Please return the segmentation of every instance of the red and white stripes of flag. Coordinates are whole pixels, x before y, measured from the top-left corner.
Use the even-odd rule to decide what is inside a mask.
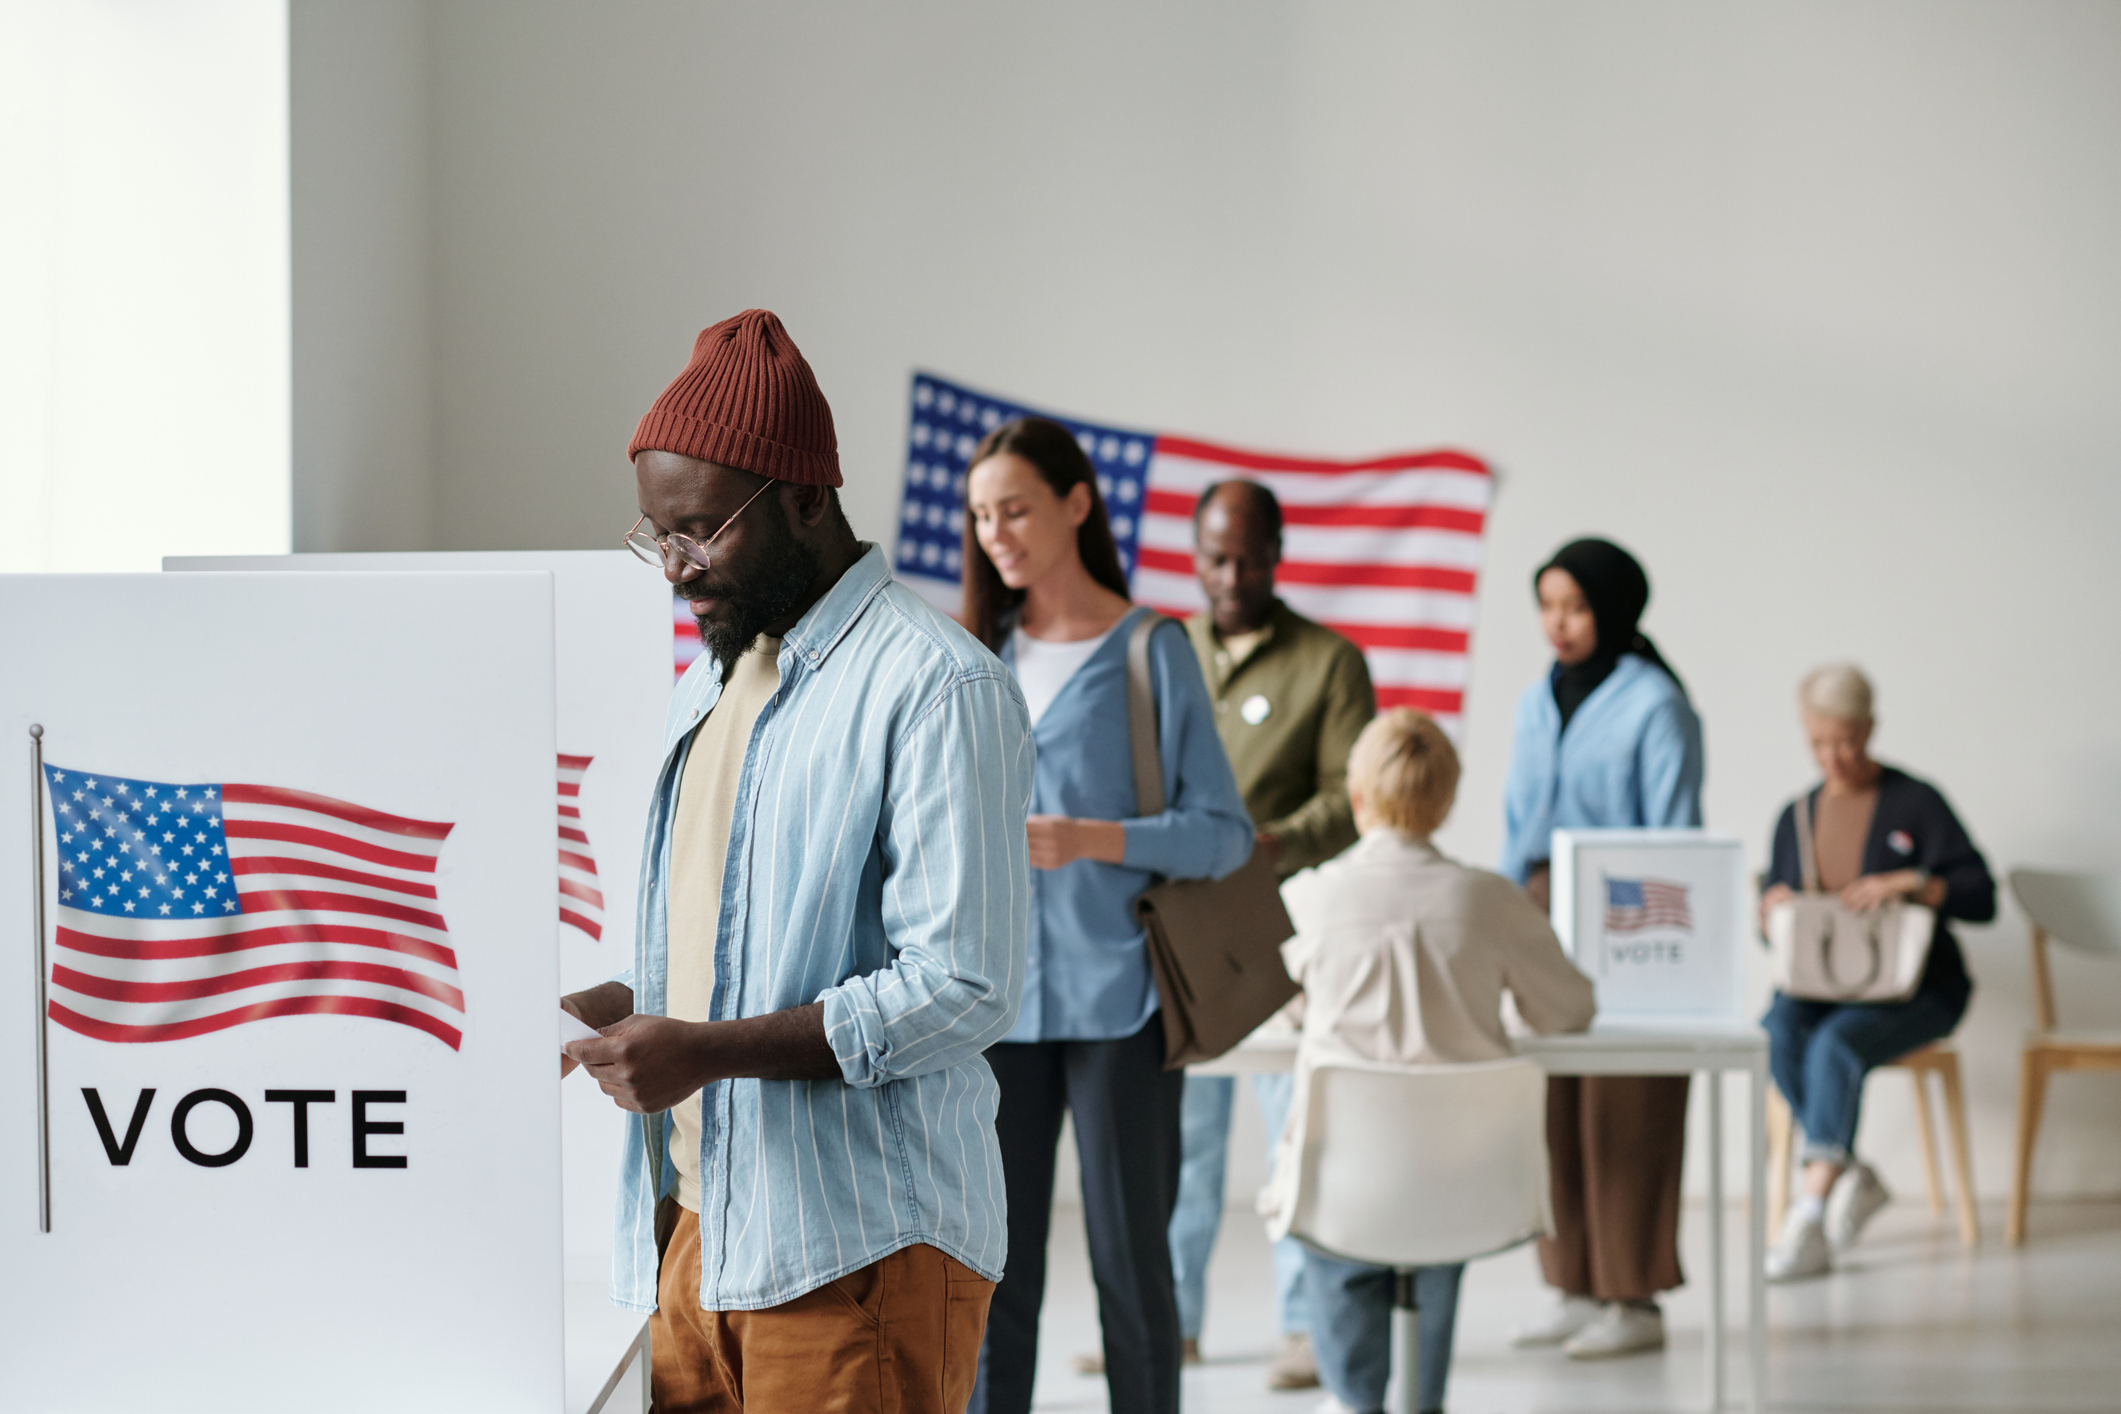
[[[562,924],[575,928],[594,941],[600,940],[603,923],[603,898],[592,848],[581,817],[579,802],[582,780],[593,760],[593,756],[560,754],[557,758],[558,778],[558,916]]]

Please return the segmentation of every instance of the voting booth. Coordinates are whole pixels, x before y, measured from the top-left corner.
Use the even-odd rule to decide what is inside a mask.
[[[1741,951],[1750,932],[1743,846],[1735,837],[1702,830],[1562,829],[1553,831],[1551,861],[1551,923],[1577,967],[1595,982],[1600,1025],[1714,1025],[1744,1019],[1744,965]]]
[[[662,754],[664,716],[672,681],[672,593],[664,576],[623,549],[596,551],[349,553],[238,557],[168,557],[165,571],[540,573],[551,580],[556,792],[545,810],[556,836],[559,994],[588,988],[624,969],[632,961],[636,900],[646,816]],[[602,1291],[607,1287],[618,1157],[624,1138],[624,1116],[586,1076],[575,1076],[561,1088],[565,1237],[570,1279]],[[506,625],[518,607],[504,595],[488,594],[482,624]],[[489,697],[490,711],[512,711],[507,695],[496,690]]]
[[[13,959],[0,975],[0,1356],[11,1410],[555,1410],[562,1402],[561,1202],[555,1042],[553,575],[518,573],[0,576],[0,731],[11,755],[0,822],[0,903]]]

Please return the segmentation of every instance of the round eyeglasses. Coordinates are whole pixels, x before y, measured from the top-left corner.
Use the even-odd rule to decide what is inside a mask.
[[[711,564],[710,547],[749,506],[776,483],[769,479],[703,543],[678,532],[660,537],[642,528],[650,519],[644,513],[624,538],[624,545],[647,564],[684,577],[692,570],[705,571]]]

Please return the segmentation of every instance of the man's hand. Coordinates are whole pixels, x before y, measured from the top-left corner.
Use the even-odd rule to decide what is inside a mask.
[[[734,1021],[691,1023],[660,1016],[633,1014],[600,1028],[600,1039],[571,1042],[564,1048],[621,1108],[645,1114],[668,1109],[708,1083],[727,1078],[756,1078],[772,1080],[839,1080],[844,1073],[824,1031],[822,1002]]]
[[[570,1042],[565,1049],[566,1054],[583,1065],[594,1080],[621,1108],[641,1113],[654,1113],[671,1107],[717,1076],[710,1074],[712,1046],[703,1042],[709,1023],[690,1023],[659,1016],[635,1014],[600,1029],[601,1039]]]
[[[1084,857],[1114,864],[1124,863],[1125,833],[1122,822],[1034,814],[1027,822],[1030,865],[1039,870],[1055,870]]]
[[[594,1029],[612,1024],[631,1014],[633,1010],[632,990],[619,982],[607,982],[590,989],[562,997],[560,1007]],[[577,1061],[563,1050],[560,1072],[563,1079],[576,1067]]]

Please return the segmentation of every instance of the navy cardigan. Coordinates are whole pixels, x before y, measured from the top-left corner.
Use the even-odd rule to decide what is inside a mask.
[[[1938,789],[1898,768],[1884,766],[1878,785],[1878,800],[1863,851],[1862,871],[1866,876],[1917,867],[1944,881],[1948,892],[1938,908],[1938,923],[1919,990],[1968,992],[1972,989],[1961,950],[1946,920],[1989,923],[1996,915],[1996,886],[1984,858]],[[1774,830],[1770,866],[1763,880],[1763,887],[1779,883],[1794,889],[1803,888],[1793,805],[1783,808]],[[1804,798],[1813,810],[1821,787],[1814,787]]]

